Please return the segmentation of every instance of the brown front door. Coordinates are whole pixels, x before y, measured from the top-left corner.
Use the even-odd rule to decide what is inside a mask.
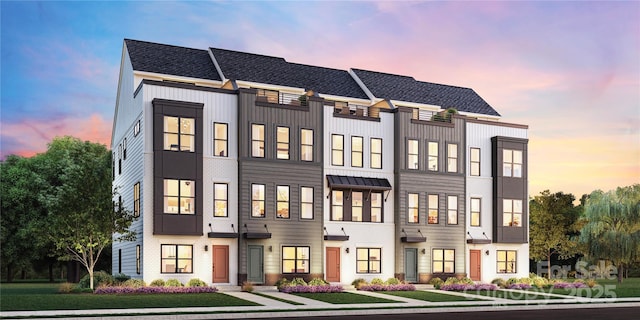
[[[329,282],[340,282],[340,247],[326,247],[326,280]]]
[[[214,245],[212,250],[213,258],[213,283],[229,283],[229,246],[223,245]]]
[[[478,281],[482,280],[481,279],[481,251],[479,250],[470,250],[470,276],[471,280]]]

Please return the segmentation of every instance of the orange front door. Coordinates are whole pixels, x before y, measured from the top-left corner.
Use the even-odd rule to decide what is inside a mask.
[[[470,276],[471,280],[478,281],[482,280],[481,279],[481,251],[479,250],[470,250]]]
[[[214,245],[212,250],[213,258],[213,283],[229,283],[229,246],[223,245]]]
[[[326,247],[326,280],[329,282],[340,282],[340,247]]]

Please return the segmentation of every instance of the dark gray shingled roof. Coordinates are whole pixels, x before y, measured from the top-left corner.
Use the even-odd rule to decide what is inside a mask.
[[[437,105],[446,108],[453,107],[460,111],[482,114],[499,116],[501,115],[485,101],[472,89],[426,82],[417,81],[412,77],[377,72],[358,69],[352,69],[355,73],[376,98],[380,98],[394,100]]]
[[[293,87],[299,87],[305,89],[311,89],[318,93],[356,98],[368,99],[367,96],[347,71],[300,64],[290,63],[282,58],[254,54],[216,48],[210,48],[224,76],[229,79]]]
[[[216,70],[207,50],[195,49],[154,43],[134,40],[124,39],[132,64],[134,70],[188,77],[220,81],[221,79]]]

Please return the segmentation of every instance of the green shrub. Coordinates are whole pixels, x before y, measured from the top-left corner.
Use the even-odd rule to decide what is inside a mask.
[[[278,290],[280,290],[280,289],[290,285],[289,280],[285,278],[280,278],[275,284]]]
[[[58,292],[64,294],[72,293],[75,286],[74,284],[66,282],[62,283],[61,283],[58,289]]]
[[[121,283],[126,281],[130,279],[131,279],[131,277],[123,273],[118,273],[113,276],[115,282]]]
[[[150,286],[163,287],[165,286],[165,281],[162,279],[154,279],[150,284]]]
[[[308,282],[308,285],[312,286],[325,285],[329,284],[328,282],[323,279],[319,278],[314,278]]]
[[[307,284],[305,280],[301,278],[295,278],[291,280],[289,284],[291,286],[307,286]]]
[[[141,279],[129,279],[122,283],[125,287],[138,288],[146,286],[146,283]]]
[[[532,279],[532,286],[534,286],[540,289],[544,289],[548,284],[548,282],[546,278],[541,277],[537,277]]]
[[[435,289],[440,289],[440,288],[444,283],[445,282],[441,279],[436,277],[437,278],[432,278],[428,283],[434,286]]]
[[[165,286],[170,287],[182,287],[183,285],[179,280],[175,279],[169,279],[165,281]]]
[[[492,280],[491,283],[497,285],[498,287],[505,288],[506,286],[506,281],[504,279],[500,278],[496,278]]]
[[[525,278],[521,278],[517,281],[519,282],[517,283],[524,284],[532,285],[533,281],[533,279],[527,277]]]
[[[597,285],[597,283],[595,279],[587,279],[585,282],[586,285],[590,288],[592,288]]]
[[[242,283],[241,290],[244,292],[253,292],[254,290],[253,284],[250,282],[246,281]]]
[[[513,278],[509,278],[506,282],[507,287],[509,285],[510,285],[519,283],[520,280],[518,278],[512,277]]]
[[[359,279],[356,279],[350,284],[353,285],[357,290],[360,286],[368,284],[367,283],[367,281],[361,278],[357,278]]]
[[[391,278],[387,279],[385,283],[388,285],[397,285],[402,283],[399,279],[395,278]]]
[[[186,286],[191,287],[206,287],[207,285],[204,281],[198,278],[193,278],[189,280]]]
[[[378,278],[375,278],[371,280],[371,284],[374,285],[384,285],[384,281],[382,279]]]
[[[109,274],[103,271],[94,272],[94,288],[101,286],[106,286],[114,284],[114,277]],[[79,288],[90,288],[90,278],[88,274],[81,278],[78,284]]]

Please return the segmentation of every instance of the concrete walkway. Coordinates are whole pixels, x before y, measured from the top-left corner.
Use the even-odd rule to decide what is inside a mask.
[[[358,304],[332,304],[272,290],[259,290],[261,294],[302,304],[295,305],[247,292],[227,291],[222,293],[257,303],[262,306],[207,307],[173,308],[113,309],[91,310],[16,311],[2,312],[0,316],[4,319],[28,317],[59,319],[63,317],[67,319],[99,319],[122,320],[123,316],[129,319],[169,319],[173,320],[192,319],[235,319],[258,318],[276,318],[316,316],[404,313],[490,311],[576,308],[629,307],[640,307],[640,297],[611,299],[575,297],[546,293],[536,293],[547,296],[557,296],[563,299],[525,300],[513,300],[466,293],[428,290],[431,292],[469,298],[469,301],[436,302],[424,301],[389,295],[377,292],[349,291],[351,293],[397,301],[392,303]],[[519,294],[524,292],[515,290],[507,290]],[[470,299],[482,299],[476,301]]]

